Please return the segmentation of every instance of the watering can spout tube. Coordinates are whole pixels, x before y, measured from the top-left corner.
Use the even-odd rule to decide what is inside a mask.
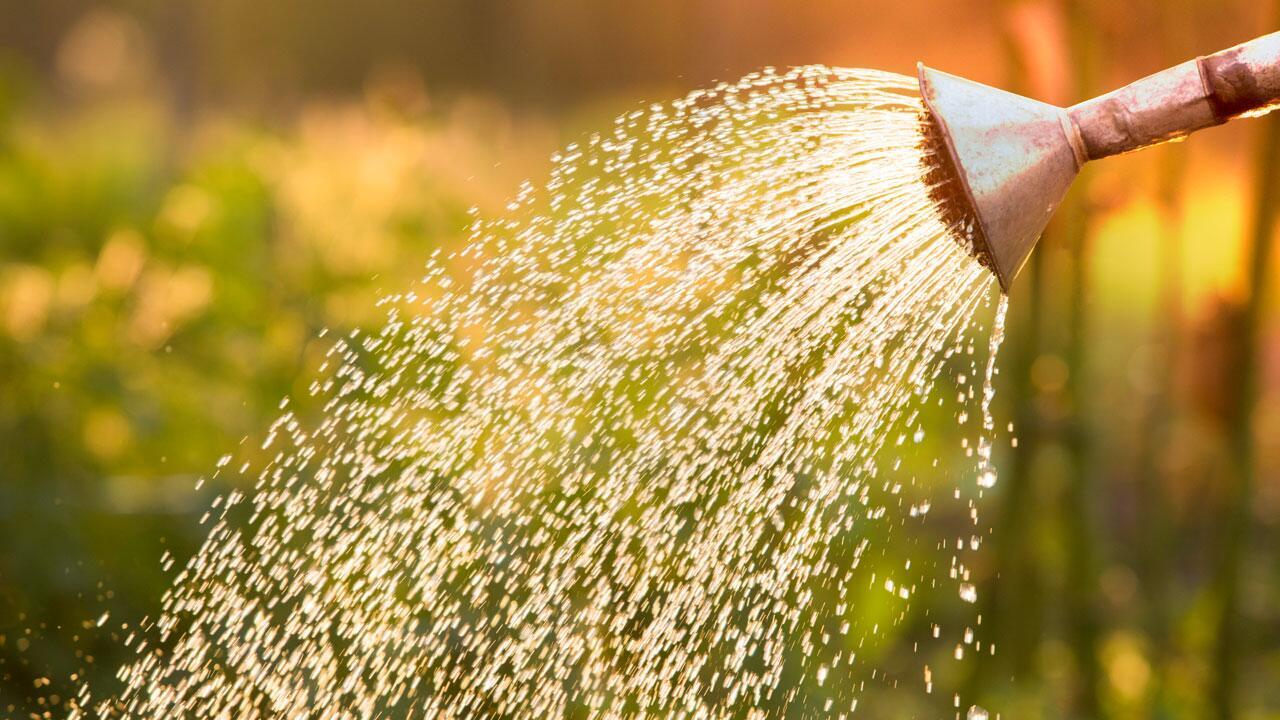
[[[1235,117],[1265,110],[1280,102],[1280,31],[1212,55],[1187,62],[1137,81],[1123,88],[1072,107],[1068,111],[1079,132],[1088,160],[1095,160],[1179,138],[1201,129],[1224,123]]]

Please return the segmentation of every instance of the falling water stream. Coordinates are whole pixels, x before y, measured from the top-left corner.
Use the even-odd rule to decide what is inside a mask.
[[[933,694],[938,660],[988,651],[969,626],[939,627],[915,596],[976,600],[967,560],[980,544],[979,498],[993,484],[991,384],[1004,310],[989,273],[972,260],[929,197],[921,106],[913,80],[892,74],[811,67],[780,74],[768,72],[622,117],[612,130],[563,151],[545,188],[525,187],[500,218],[476,222],[469,245],[434,255],[420,284],[385,299],[384,326],[335,341],[328,365],[310,391],[322,414],[283,409],[257,449],[223,461],[217,472],[242,478],[209,508],[207,542],[175,577],[161,616],[127,638],[136,655],[115,698],[82,691],[78,704],[101,715],[145,718],[548,717],[885,717],[857,704],[868,688],[905,686]],[[909,541],[944,501],[966,528],[963,536],[926,537],[935,562],[884,568],[882,543]],[[935,405],[974,431],[960,449],[963,466],[915,457]],[[873,651],[876,636],[901,623],[921,625],[917,661],[891,663]],[[934,698],[947,715],[986,713],[951,694]]]

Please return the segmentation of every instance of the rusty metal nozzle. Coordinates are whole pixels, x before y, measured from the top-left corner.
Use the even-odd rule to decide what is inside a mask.
[[[931,119],[930,143],[934,145],[935,183],[941,196],[960,207],[950,215],[970,218],[972,249],[1007,291],[1082,166],[1087,162],[1161,143],[1240,117],[1261,115],[1280,106],[1280,35],[1279,31],[1207,57],[1201,57],[1147,77],[1118,90],[1068,108],[1060,108],[919,65],[920,90]]]

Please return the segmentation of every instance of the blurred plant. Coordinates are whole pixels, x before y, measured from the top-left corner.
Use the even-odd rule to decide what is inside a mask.
[[[328,348],[322,332],[344,333],[375,318],[380,287],[404,287],[417,277],[429,251],[458,245],[478,208],[494,208],[550,141],[541,124],[519,127],[494,103],[466,100],[445,116],[424,114],[422,103],[372,84],[364,104],[314,106],[301,112],[295,130],[283,134],[212,116],[185,126],[146,75],[147,56],[127,22],[107,13],[87,18],[68,39],[59,63],[75,96],[62,100],[28,94],[0,118],[0,435],[0,653],[0,714],[9,714],[24,697],[35,711],[46,697],[69,697],[68,678],[115,666],[123,651],[119,630],[155,607],[169,576],[157,565],[163,550],[184,558],[200,539],[193,515],[208,499],[191,489],[237,441],[266,427],[283,397],[297,394]],[[505,162],[512,167],[471,182],[475,169]],[[113,619],[100,633],[90,629],[102,610]],[[11,82],[0,96],[20,94]]]
[[[1254,417],[1260,386],[1260,354],[1263,308],[1271,288],[1270,278],[1280,199],[1280,117],[1269,117],[1262,124],[1256,159],[1256,192],[1249,249],[1246,257],[1247,279],[1245,300],[1229,337],[1231,379],[1226,385],[1228,488],[1221,518],[1220,543],[1215,588],[1218,614],[1211,702],[1215,715],[1223,720],[1241,717],[1241,663],[1255,653],[1245,633],[1242,603],[1242,571],[1253,528],[1250,511],[1256,490],[1257,460],[1254,433]]]

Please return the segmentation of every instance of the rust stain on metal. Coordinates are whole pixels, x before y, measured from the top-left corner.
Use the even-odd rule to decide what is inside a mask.
[[[945,220],[961,234],[977,258],[997,276],[1003,289],[1008,289],[1083,163],[1156,145],[1235,118],[1258,115],[1280,106],[1280,31],[1206,57],[1199,58],[1149,76],[1113,92],[1063,110],[920,65],[920,90],[931,120],[925,143],[930,183]]]

